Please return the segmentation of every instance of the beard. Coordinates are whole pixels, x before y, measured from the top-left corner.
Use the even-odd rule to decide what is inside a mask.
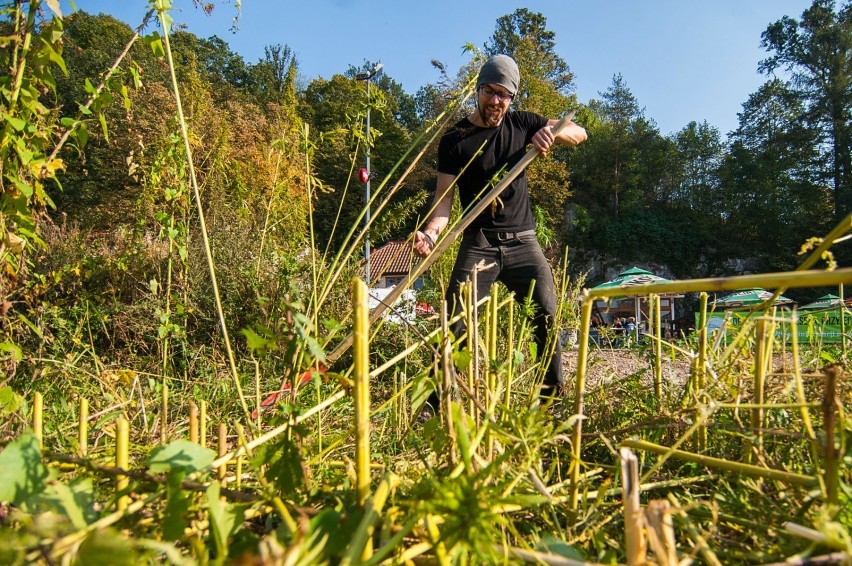
[[[496,127],[500,125],[507,109],[501,104],[486,104],[478,103],[477,110],[480,118],[486,127]]]

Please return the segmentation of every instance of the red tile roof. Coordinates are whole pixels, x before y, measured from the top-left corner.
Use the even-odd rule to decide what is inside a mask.
[[[411,247],[411,243],[403,240],[389,242],[383,246],[372,251],[370,255],[371,276],[375,277],[380,275],[389,276],[407,275],[411,267],[418,265],[422,259],[412,253]]]

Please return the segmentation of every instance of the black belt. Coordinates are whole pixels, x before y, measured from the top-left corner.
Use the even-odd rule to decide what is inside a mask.
[[[520,237],[534,235],[536,230],[527,230],[514,232],[510,231],[503,231],[488,229],[480,229],[481,233],[488,239],[495,239],[500,242],[512,241]]]

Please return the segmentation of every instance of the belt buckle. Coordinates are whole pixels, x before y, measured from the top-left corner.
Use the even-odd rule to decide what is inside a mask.
[[[498,231],[497,234],[497,239],[502,242],[505,241],[509,241],[507,240],[513,239],[514,234],[510,232]]]

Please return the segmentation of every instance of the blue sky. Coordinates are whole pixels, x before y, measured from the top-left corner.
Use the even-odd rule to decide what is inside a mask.
[[[576,94],[582,103],[596,97],[610,85],[614,74],[620,73],[647,115],[656,121],[663,135],[677,131],[692,121],[707,121],[725,134],[735,128],[742,103],[766,78],[757,73],[757,63],[768,55],[759,47],[760,36],[769,24],[787,15],[798,19],[811,0],[530,0],[523,4],[508,0],[493,0],[489,2],[433,0],[422,2],[407,0],[243,0],[236,31],[232,29],[236,0],[215,0],[213,15],[207,16],[193,6],[191,0],[173,0],[172,18],[200,37],[219,36],[250,63],[261,58],[265,44],[287,44],[296,54],[303,78],[330,77],[366,60],[384,63],[384,70],[410,93],[439,77],[429,62],[438,58],[452,74],[469,59],[462,49],[467,42],[481,47],[492,35],[497,19],[521,6],[543,14],[556,37],[556,50],[575,73]],[[141,22],[149,3],[145,0],[74,0],[77,8],[93,13],[107,12],[135,27]],[[71,0],[61,0],[66,14]]]

